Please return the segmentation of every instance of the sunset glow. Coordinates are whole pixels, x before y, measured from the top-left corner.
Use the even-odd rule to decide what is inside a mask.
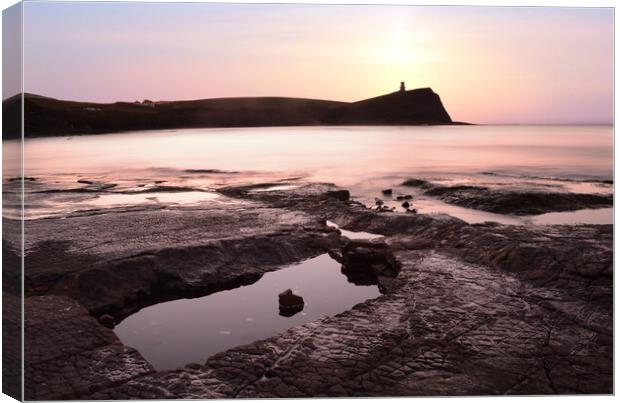
[[[29,92],[64,99],[107,102],[140,99],[171,100],[242,96],[283,96],[353,101],[395,91],[402,80],[408,88],[431,87],[437,92],[454,120],[482,123],[611,123],[613,119],[613,9],[372,6],[122,3],[31,3],[24,4],[25,44],[25,90]]]

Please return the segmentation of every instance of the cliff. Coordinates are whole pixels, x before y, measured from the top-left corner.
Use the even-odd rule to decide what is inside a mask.
[[[205,99],[201,100],[146,103],[120,102],[105,104],[59,100],[31,94],[24,94],[24,122],[26,137],[104,133],[124,131],[184,128],[217,127],[307,126],[312,125],[422,125],[453,124],[438,95],[428,88],[397,92],[353,103],[322,100],[274,97]],[[21,96],[15,96],[3,101],[3,139],[19,138]]]

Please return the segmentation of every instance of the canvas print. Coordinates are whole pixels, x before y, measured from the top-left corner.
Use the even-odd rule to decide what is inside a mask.
[[[3,242],[3,392],[19,400],[192,399],[613,394],[613,116],[614,12],[612,8],[121,2],[23,1],[3,11]]]

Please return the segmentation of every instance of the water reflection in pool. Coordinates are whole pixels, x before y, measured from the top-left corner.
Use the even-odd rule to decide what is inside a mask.
[[[260,280],[253,284],[195,299],[184,299],[163,303],[146,308],[127,318],[116,327],[115,331],[124,344],[138,349],[143,356],[159,370],[175,368],[191,362],[204,363],[209,356],[221,351],[275,335],[297,325],[312,321],[323,316],[336,314],[349,309],[356,304],[380,295],[377,286],[355,286],[340,271],[340,264],[325,254],[274,272],[266,273]],[[279,316],[278,294],[290,288],[294,293],[303,297],[305,302],[303,311],[291,317]]]

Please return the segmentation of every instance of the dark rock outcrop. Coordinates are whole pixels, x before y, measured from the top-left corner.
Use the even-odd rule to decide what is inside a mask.
[[[414,179],[409,179],[405,181],[400,185],[402,186],[406,186],[419,187],[425,189],[427,189],[433,187],[433,184],[430,182],[425,180],[412,178]]]
[[[469,185],[445,186],[418,179],[410,179],[402,183],[403,186],[411,186],[423,189],[425,195],[435,197],[447,203],[473,209],[502,214],[525,215],[534,215],[552,212],[572,211],[581,209],[611,207],[613,203],[613,194],[594,194],[559,192],[524,191],[505,189],[494,189],[486,187]]]
[[[327,191],[324,196],[332,198],[342,201],[348,201],[350,198],[350,192],[347,190],[334,190],[330,191]]]
[[[333,117],[333,122],[341,124],[364,124],[368,125],[397,123],[404,124],[448,124],[452,122],[439,97],[431,88],[421,88],[412,90],[392,93],[353,103],[348,108],[340,110],[338,115]]]
[[[351,240],[342,249],[342,255],[343,273],[356,274],[371,276],[376,278],[377,276],[396,277],[399,271],[399,264],[394,257],[391,249],[385,242],[362,240]]]

